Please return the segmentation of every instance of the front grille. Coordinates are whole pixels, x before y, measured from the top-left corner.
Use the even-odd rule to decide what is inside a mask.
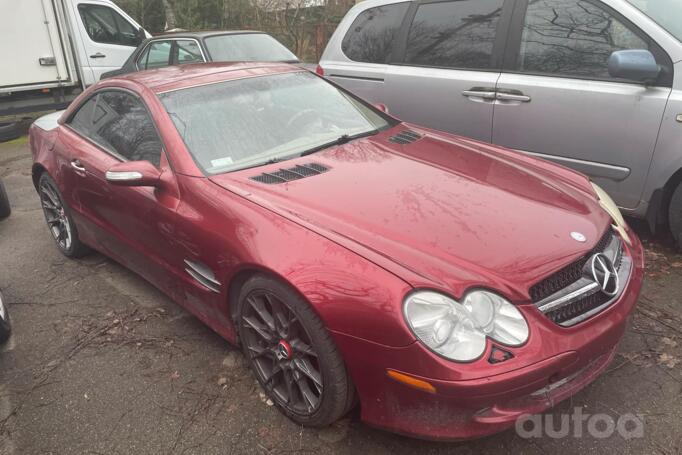
[[[531,287],[529,293],[533,302],[536,303],[553,294],[563,289],[581,278],[585,264],[596,253],[603,252],[610,242],[613,237],[613,232],[609,229],[602,237],[594,248],[587,254],[576,261],[561,269],[540,282]]]
[[[588,312],[608,302],[612,298],[609,296],[601,292],[596,292],[564,306],[559,307],[555,310],[551,310],[544,314],[549,318],[549,319],[558,324],[562,324]]]
[[[625,254],[622,240],[609,229],[589,253],[533,286],[529,292],[537,308],[549,319],[559,325],[566,327],[574,325],[600,312],[618,299],[627,283],[632,266],[632,260]],[[610,295],[601,288],[606,284],[595,282],[594,273],[591,267],[591,257],[601,252],[613,265],[619,285],[614,294]]]
[[[278,184],[300,179],[320,174],[328,171],[330,169],[317,163],[309,163],[305,164],[301,164],[291,168],[282,168],[276,171],[262,174],[250,177],[250,179],[256,181],[267,184]]]

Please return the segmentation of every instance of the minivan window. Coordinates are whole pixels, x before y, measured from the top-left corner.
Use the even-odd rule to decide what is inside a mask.
[[[80,4],[78,7],[85,29],[89,37],[95,42],[109,44],[116,44],[136,47],[139,43],[137,32],[134,26],[113,9],[107,6],[91,4]]]
[[[409,32],[404,62],[417,65],[452,68],[485,69],[492,67],[492,56],[497,27],[503,6],[504,0],[461,0],[455,1],[423,4],[419,6]]]
[[[517,65],[518,70],[524,72],[598,79],[610,79],[607,64],[610,55],[615,51],[626,49],[648,49],[648,43],[612,14],[590,1],[584,0],[537,0],[529,3],[522,35],[520,53]]]
[[[682,3],[678,0],[626,0],[641,11],[676,38],[677,40],[682,42],[682,20],[679,19],[682,17]]]
[[[408,7],[409,3],[405,2],[369,8],[358,15],[342,40],[342,50],[347,57],[354,61],[372,63],[387,63],[389,59],[395,38],[399,30]]]

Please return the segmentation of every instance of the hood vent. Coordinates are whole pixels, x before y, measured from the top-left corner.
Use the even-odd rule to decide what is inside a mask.
[[[411,130],[404,130],[396,135],[389,137],[388,140],[394,143],[402,145],[408,144],[414,142],[422,137],[420,134],[415,132]]]
[[[251,177],[250,179],[261,183],[270,184],[279,184],[312,176],[326,172],[330,169],[317,163],[309,163],[307,164],[301,164],[291,168],[282,168],[275,172],[265,173]]]

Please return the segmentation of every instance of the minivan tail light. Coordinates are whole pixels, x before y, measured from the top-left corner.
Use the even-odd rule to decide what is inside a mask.
[[[321,76],[324,76],[324,70],[319,64],[316,66],[315,73]]]

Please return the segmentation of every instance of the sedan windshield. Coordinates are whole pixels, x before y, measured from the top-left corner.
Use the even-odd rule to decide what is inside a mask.
[[[292,158],[311,153],[330,145],[343,143],[355,138],[372,134],[389,126],[389,121],[372,108],[311,73],[301,71],[282,74],[247,78],[182,89],[161,94],[160,98],[194,159],[205,172],[211,174],[222,173]]]
[[[204,41],[209,53],[212,61],[217,62],[244,61],[265,61],[288,62],[298,62],[298,58],[282,44],[270,35],[259,33],[250,33],[246,34],[234,34],[211,36],[204,39]]]
[[[679,0],[627,0],[634,6],[648,16],[655,22],[676,38],[677,40],[682,42],[682,2]]]

